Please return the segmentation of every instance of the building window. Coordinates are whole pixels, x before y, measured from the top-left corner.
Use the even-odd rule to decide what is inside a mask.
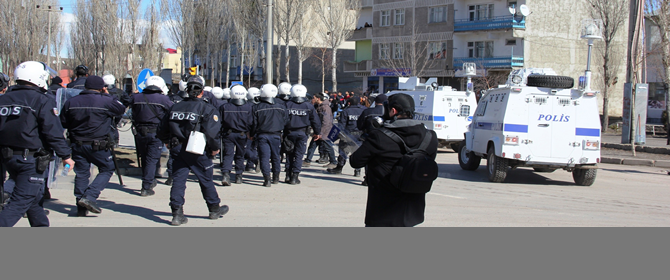
[[[389,10],[385,10],[387,11],[381,11],[380,24],[380,26],[390,26],[390,17],[391,11]]]
[[[394,12],[394,25],[404,25],[405,23],[405,10],[403,9],[396,9]]]
[[[429,10],[429,23],[435,23],[446,22],[447,20],[447,8],[448,7],[445,6],[441,7],[431,7]]]
[[[469,6],[469,20],[472,21],[488,20],[493,18],[493,14],[494,6],[493,4],[486,4],[482,5],[473,5]]]
[[[434,59],[446,59],[447,53],[447,43],[443,42],[430,42],[428,46],[429,47],[428,52],[429,50],[429,59],[433,60]]]
[[[389,59],[390,57],[390,45],[387,43],[383,44],[380,44],[379,49],[380,50],[379,54],[379,58],[383,60],[385,59]]]
[[[507,39],[506,41],[506,45],[509,46],[516,46],[517,44],[517,43],[516,39]]]
[[[401,43],[394,43],[394,54],[393,58],[396,59],[403,59],[404,57],[404,45]]]
[[[488,58],[493,57],[493,50],[494,42],[492,41],[485,41],[483,42],[468,42],[468,57],[473,58]]]

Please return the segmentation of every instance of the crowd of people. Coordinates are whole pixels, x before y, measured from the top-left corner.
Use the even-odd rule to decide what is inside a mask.
[[[278,85],[266,84],[259,88],[236,85],[230,88],[206,87],[204,78],[197,76],[186,77],[179,84],[179,91],[172,92],[162,78],[155,76],[148,79],[142,92],[130,95],[114,87],[117,81],[110,75],[101,77],[88,74],[88,68],[82,65],[74,69],[78,77],[67,87],[82,90],[78,95],[67,100],[59,111],[53,97],[61,81],[56,77],[47,85],[48,73],[43,63],[30,61],[20,64],[14,73],[15,85],[8,89],[9,77],[0,74],[0,147],[2,154],[3,209],[0,213],[0,226],[14,226],[25,213],[32,226],[50,226],[43,204],[48,193],[45,180],[48,175],[42,165],[59,157],[66,171],[71,168],[75,171],[74,192],[77,216],[102,213],[96,201],[113,175],[115,168],[114,148],[118,143],[118,133],[115,129],[123,114],[130,108],[137,154],[142,171],[141,197],[152,196],[158,183],[156,176],[163,146],[170,150],[167,185],[171,185],[170,204],[173,218],[170,224],[178,226],[187,223],[183,208],[187,177],[191,173],[196,176],[209,212],[209,219],[217,219],[229,212],[229,207],[221,203],[215,184],[214,161],[218,154],[221,185],[244,184],[244,172],[261,172],[265,188],[280,183],[280,172],[285,172],[284,184],[299,185],[303,167],[310,166],[317,148],[320,156],[315,162],[324,164],[328,173],[341,174],[348,159],[354,170],[354,176],[360,176],[364,167],[366,176],[362,183],[370,187],[365,222],[366,226],[413,226],[422,222],[425,205],[425,194],[406,194],[388,186],[389,168],[403,156],[403,149],[378,131],[378,127],[385,127],[401,136],[409,147],[418,147],[428,130],[421,123],[413,120],[414,101],[406,94],[378,95],[372,99],[363,95],[321,92],[309,94],[305,86],[285,83]],[[332,134],[334,126],[352,140],[335,139]],[[99,174],[89,183],[91,163],[99,168]],[[435,157],[438,142],[434,138],[428,153]],[[337,158],[335,154],[335,140],[338,145]]]

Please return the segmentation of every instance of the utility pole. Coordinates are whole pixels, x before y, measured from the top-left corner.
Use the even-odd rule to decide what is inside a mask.
[[[266,84],[271,84],[273,79],[273,60],[272,62],[273,54],[273,49],[272,51],[273,43],[273,0],[268,0],[267,11],[267,30],[266,55]]]
[[[40,5],[36,5],[37,10],[46,11],[48,14],[48,31],[47,52],[47,66],[51,67],[51,17],[51,13],[56,12],[62,12],[63,8],[64,7],[57,7],[60,9],[52,9],[52,6],[47,6],[47,8],[45,9],[40,9],[41,7]]]

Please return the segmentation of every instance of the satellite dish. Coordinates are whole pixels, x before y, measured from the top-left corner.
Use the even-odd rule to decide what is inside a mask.
[[[523,4],[519,6],[519,12],[524,16],[528,16],[530,14],[530,10],[527,5]]]
[[[513,6],[511,6],[507,9],[509,9],[510,14],[515,15],[516,13],[516,8]]]

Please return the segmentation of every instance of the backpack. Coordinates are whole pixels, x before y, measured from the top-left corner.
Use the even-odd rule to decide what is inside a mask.
[[[394,141],[400,145],[402,156],[392,168],[389,180],[392,186],[404,193],[424,194],[430,191],[434,180],[438,178],[438,166],[435,160],[429,156],[426,150],[430,144],[434,136],[432,131],[428,131],[417,149],[410,149],[405,143],[401,137],[387,128],[380,128],[380,130]]]

